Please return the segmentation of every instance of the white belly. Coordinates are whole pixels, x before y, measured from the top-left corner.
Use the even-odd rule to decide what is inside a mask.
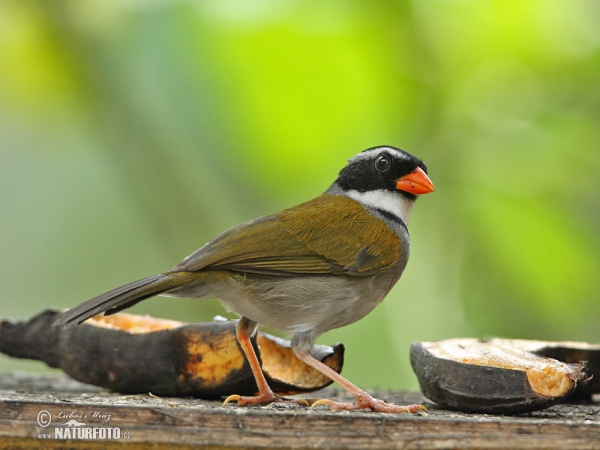
[[[229,310],[269,327],[290,333],[298,333],[311,332],[318,335],[332,329],[342,327],[363,318],[380,303],[400,276],[391,273],[375,277],[329,276],[294,277],[278,276],[249,275],[242,282],[231,280],[228,287],[214,293]]]

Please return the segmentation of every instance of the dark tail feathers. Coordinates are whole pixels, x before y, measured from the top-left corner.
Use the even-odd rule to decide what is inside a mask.
[[[55,325],[62,326],[69,326],[79,324],[87,319],[103,312],[107,315],[113,314],[122,310],[130,307],[143,300],[168,291],[183,284],[188,281],[191,274],[186,272],[178,272],[176,273],[165,273],[149,277],[123,286],[91,299],[65,312],[56,320]]]

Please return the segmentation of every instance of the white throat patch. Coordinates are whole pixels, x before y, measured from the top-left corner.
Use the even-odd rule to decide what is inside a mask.
[[[372,208],[384,210],[392,214],[401,219],[408,226],[411,213],[414,206],[414,201],[396,193],[383,189],[371,191],[361,192],[355,190],[351,190],[344,192],[348,197],[353,199],[364,205]]]

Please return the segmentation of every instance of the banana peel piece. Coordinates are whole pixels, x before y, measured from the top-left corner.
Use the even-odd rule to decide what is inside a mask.
[[[450,408],[470,412],[500,414],[513,414],[539,410],[563,401],[585,387],[590,378],[600,378],[600,373],[589,372],[585,365],[587,360],[595,371],[600,367],[600,347],[581,343],[571,343],[570,348],[560,343],[534,341],[498,339],[483,341],[474,339],[451,339],[437,342],[413,342],[411,349],[411,363],[424,395],[432,401]],[[578,359],[585,354],[586,359]]]
[[[544,357],[554,359],[565,363],[574,364],[578,364],[585,363],[585,373],[587,378],[583,382],[578,384],[572,396],[589,399],[593,394],[600,393],[600,345],[585,342],[567,341],[546,341],[511,339],[492,338],[485,341],[491,345],[516,346],[534,354]]]
[[[226,321],[188,324],[181,322],[122,313],[108,316],[96,316],[75,327],[65,328],[52,326],[60,312],[53,310],[46,310],[27,321],[15,323],[4,321],[0,323],[0,352],[14,357],[41,360],[51,367],[60,368],[75,380],[109,389],[124,394],[151,393],[161,396],[184,396],[212,399],[232,394],[253,395],[258,392],[250,367],[238,343],[235,330],[236,321]],[[252,341],[269,385],[279,395],[290,395],[314,391],[331,384],[331,380],[321,373],[299,361],[291,349],[290,342],[264,333],[257,333]],[[339,373],[342,369],[344,348],[341,343],[332,347],[316,345],[313,352],[314,356]]]

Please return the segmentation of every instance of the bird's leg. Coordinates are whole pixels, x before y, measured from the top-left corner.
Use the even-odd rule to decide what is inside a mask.
[[[275,394],[269,386],[261,369],[260,364],[250,339],[258,323],[244,317],[241,318],[236,327],[236,336],[249,363],[259,390],[258,396],[247,396],[231,395],[223,402],[226,404],[232,401],[237,401],[239,406],[269,403],[281,400],[281,397]]]
[[[377,412],[400,413],[406,412],[415,413],[421,411],[427,411],[425,407],[421,405],[414,405],[400,406],[382,401],[374,398],[347,380],[328,366],[315,358],[307,351],[296,348],[294,348],[294,352],[299,359],[308,365],[321,372],[337,383],[357,399],[355,403],[341,403],[326,399],[318,400],[312,404],[313,407],[321,404],[329,405],[332,410],[344,410],[369,409]]]

